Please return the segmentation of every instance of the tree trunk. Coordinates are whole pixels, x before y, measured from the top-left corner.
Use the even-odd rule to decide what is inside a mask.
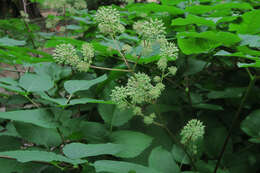
[[[40,13],[40,11],[37,6],[37,3],[32,3],[28,0],[0,0],[0,18],[11,17],[19,17],[20,15],[20,11],[24,11],[24,6],[23,1],[27,2],[26,3],[26,11],[28,14],[30,19],[31,18],[37,18],[42,17]]]

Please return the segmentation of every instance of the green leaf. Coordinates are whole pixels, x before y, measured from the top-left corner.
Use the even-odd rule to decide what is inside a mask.
[[[150,167],[158,171],[165,173],[180,173],[180,169],[174,160],[172,155],[171,154],[171,153],[164,149],[160,146],[153,149],[149,157],[149,167]]]
[[[219,110],[224,110],[222,106],[217,105],[213,104],[201,103],[197,104],[194,104],[193,107],[201,109],[214,110],[218,111]]]
[[[255,138],[260,138],[260,110],[258,110],[260,109],[256,110],[252,112],[242,121],[241,126],[242,131],[246,133],[248,135]]]
[[[172,15],[177,15],[184,14],[184,10],[177,8],[173,6],[164,5],[160,5],[155,3],[144,4],[136,3],[135,4],[131,4],[126,6],[126,9],[127,7],[128,11],[132,11],[145,13],[158,12],[167,12]]]
[[[0,38],[0,45],[7,46],[22,46],[26,44],[26,43],[23,39],[22,41],[8,38],[9,37],[2,37],[4,38]]]
[[[116,155],[116,156],[126,158],[132,158],[137,156],[143,152],[147,147],[149,147],[152,141],[152,137],[151,137],[139,132],[129,131],[125,131],[121,130],[123,131],[117,131],[112,133],[110,136],[112,143],[119,144],[121,144],[123,148],[123,151],[117,154]]]
[[[114,155],[122,151],[121,145],[117,144],[108,143],[104,144],[90,144],[74,143],[70,143],[72,144],[67,144],[63,149],[63,153],[69,158],[74,159],[78,159],[86,157],[102,155]]]
[[[194,14],[202,14],[209,13],[213,11],[221,11],[225,12],[226,11],[228,12],[232,10],[232,9],[236,9],[247,10],[253,9],[251,5],[248,3],[226,2],[225,3],[221,3],[216,5],[193,5],[186,8],[185,11]]]
[[[98,107],[98,111],[102,118],[105,122],[105,123],[109,124],[113,126],[121,126],[128,122],[129,120],[133,118],[134,114],[133,115],[132,109],[126,109],[122,110],[117,107],[118,106],[113,105],[99,104]]]
[[[139,173],[161,173],[163,172],[159,172],[151,168],[150,168],[140,165],[132,163],[120,161],[103,160],[99,160],[94,163],[94,166],[96,170],[96,172],[105,172],[122,173],[128,173],[132,171],[132,172]]]
[[[187,69],[183,74],[187,76],[189,75],[193,75],[203,70],[205,66],[208,63],[206,62],[201,60],[190,58],[188,58],[187,62],[187,66],[186,70]]]
[[[260,33],[260,23],[258,22],[254,22],[260,20],[260,10],[258,9],[259,10],[255,10],[248,12],[244,13],[242,16],[242,22],[239,24],[230,24],[229,29],[231,31],[237,31],[237,33],[246,34],[255,34]]]
[[[175,144],[174,144],[171,151],[172,153],[172,155],[175,161],[181,164],[190,164],[190,162],[189,158],[186,154],[184,150],[179,146],[178,146]]]
[[[172,20],[172,26],[177,26],[188,25],[195,24],[199,26],[204,26],[215,27],[216,25],[213,21],[206,19],[206,18],[193,15],[189,14],[191,15],[189,15],[185,18],[177,18]]]
[[[19,83],[12,78],[8,77],[3,77],[5,78],[0,78],[0,82],[10,85],[17,86],[18,84]]]
[[[0,152],[0,156],[10,157],[16,159],[18,160],[16,161],[23,163],[33,161],[38,161],[45,162],[50,163],[48,162],[56,161],[70,163],[75,165],[78,164],[84,163],[87,161],[76,159],[70,159],[58,154],[50,152],[42,151],[33,151],[19,150],[15,150],[17,151],[12,151]]]
[[[96,142],[103,143],[107,142],[107,138],[109,134],[109,132],[106,128],[104,124],[99,123],[95,122],[81,121],[80,126],[78,127],[80,132],[81,132],[85,139],[93,143],[98,143]]]
[[[16,92],[21,94],[24,95],[26,94],[25,91],[20,88],[21,87],[16,86],[8,85],[1,83],[0,82],[0,87],[10,91]]]
[[[223,144],[227,135],[228,135],[228,132],[225,127],[210,127],[212,128],[208,128],[207,133],[204,138],[204,146],[203,150],[205,150],[205,153],[211,158],[217,158],[222,149]],[[233,150],[233,147],[232,140],[229,140],[225,154],[231,154]]]
[[[229,98],[241,98],[243,94],[243,93],[245,90],[245,88],[225,88],[225,90],[223,91],[212,91],[208,94],[208,98],[213,99]]]
[[[230,46],[235,44],[239,42],[240,38],[236,35],[231,33],[225,32],[219,32],[208,31],[199,33],[195,32],[181,32],[177,34],[178,44],[180,48],[183,52],[184,53],[188,55],[192,54],[205,53],[213,50],[217,47],[225,45],[226,46]]]
[[[244,34],[239,34],[239,36],[242,40],[240,44],[241,46],[248,45],[251,47],[260,47],[260,36],[256,35]]]
[[[27,91],[29,92],[46,91],[50,89],[54,86],[54,83],[49,76],[43,75],[45,76],[42,76],[34,74],[29,74],[27,73],[21,77],[19,81],[19,85]]]
[[[24,110],[5,112],[0,112],[0,118],[7,119],[20,122],[29,123],[42,127],[47,128],[56,128],[57,124],[53,121],[52,113],[49,111],[45,109],[36,109],[32,110]]]
[[[54,63],[49,62],[45,62],[43,63],[38,63],[34,65],[34,70],[38,75],[43,76],[47,75],[52,78],[51,79],[55,81],[59,81],[59,80],[70,76],[72,72],[72,71],[70,67],[63,67]]]
[[[0,46],[0,61],[2,61],[9,64],[18,64],[31,63],[44,62],[49,61],[53,61],[51,55],[45,52],[34,49],[32,49],[25,47],[20,47],[12,46],[14,47],[6,46]],[[34,56],[32,55],[40,55],[41,57],[41,58]]]
[[[77,92],[78,91],[88,90],[88,89],[94,85],[95,85],[104,81],[108,78],[106,77],[108,76],[104,75],[102,76],[101,76],[93,80],[71,80],[67,81],[64,83],[64,87],[68,93],[73,94]]]
[[[16,122],[14,125],[17,131],[22,137],[24,139],[29,142],[30,142],[34,143],[38,145],[42,145],[50,147],[57,146],[61,144],[62,142],[61,136],[60,135],[56,129],[45,128],[37,126],[31,124],[21,123]]]

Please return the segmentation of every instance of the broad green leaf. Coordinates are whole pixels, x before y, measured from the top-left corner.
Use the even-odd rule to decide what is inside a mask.
[[[90,98],[86,98],[72,99],[68,101],[68,99],[64,98],[52,98],[45,93],[43,92],[39,93],[38,93],[42,99],[52,102],[64,107],[65,106],[69,106],[81,104],[92,103],[110,104],[115,104],[111,101],[107,101],[94,99]]]
[[[213,21],[206,19],[206,18],[193,15],[189,14],[191,15],[189,15],[185,18],[177,18],[172,20],[172,24],[173,26],[188,25],[195,24],[199,26],[204,26],[215,27],[216,25]]]
[[[70,163],[75,165],[78,164],[85,163],[86,161],[78,159],[70,159],[61,155],[55,154],[57,153],[42,151],[34,151],[18,150],[14,150],[16,151],[12,151],[0,152],[0,156],[10,157],[16,159],[18,160],[16,161],[23,163],[33,161],[38,161],[45,162],[50,163],[48,162],[56,161]]]
[[[49,76],[46,75],[42,76],[34,74],[29,74],[27,73],[21,77],[19,81],[19,85],[23,88],[28,92],[46,91],[50,89],[54,86],[54,83]]]
[[[64,87],[68,93],[73,94],[77,92],[78,91],[88,90],[88,89],[94,85],[95,85],[104,81],[108,78],[106,77],[108,76],[104,75],[102,76],[101,76],[93,80],[71,80],[67,81],[64,83]]]
[[[66,29],[71,30],[78,30],[82,29],[82,27],[78,25],[68,25],[67,24]]]
[[[59,44],[69,43],[76,46],[80,47],[80,46],[86,42],[79,40],[77,40],[72,38],[66,37],[53,37],[45,43],[45,47],[50,48],[56,47]]]
[[[99,104],[98,107],[98,111],[102,118],[105,122],[105,123],[109,124],[113,126],[121,126],[128,122],[134,115],[132,111],[132,109],[126,109],[122,110],[120,109],[116,106],[115,105]]]
[[[149,157],[149,167],[150,167],[160,172],[167,173],[180,173],[180,169],[174,160],[173,157],[170,152],[169,152],[161,147],[157,147],[153,149]]]
[[[241,126],[242,131],[244,132],[251,137],[258,138],[260,138],[260,110],[258,110],[260,109],[256,110],[252,112],[242,121]]]
[[[100,100],[89,98],[81,98],[79,99],[73,99],[66,105],[75,105],[80,104],[93,103],[108,104],[116,104],[111,101]]]
[[[242,16],[242,22],[239,24],[230,24],[229,29],[231,31],[237,31],[237,33],[246,34],[255,34],[260,33],[260,23],[258,22],[254,22],[260,20],[260,10],[258,9],[259,10],[255,10],[248,12],[244,13]]]
[[[190,162],[189,158],[185,152],[181,147],[176,145],[177,144],[174,144],[171,151],[173,157],[175,161],[181,164],[189,164]]]
[[[3,77],[5,78],[0,78],[0,82],[3,83],[10,85],[17,86],[18,84],[19,83],[12,78],[8,77]]]
[[[260,36],[256,35],[243,34],[239,34],[239,36],[242,40],[240,44],[241,46],[246,45],[250,46],[251,47],[260,47]]]
[[[34,65],[34,70],[38,75],[43,76],[47,75],[52,78],[51,79],[55,81],[59,81],[59,80],[70,76],[72,72],[71,68],[67,67],[63,67],[57,64],[48,62],[43,62],[45,63],[38,63]]]
[[[23,40],[20,40],[22,41],[13,39],[6,37],[2,37],[4,38],[0,38],[0,45],[7,46],[23,46],[27,43]]]
[[[224,142],[228,133],[227,129],[224,127],[210,127],[212,128],[208,128],[207,133],[204,138],[204,147],[203,149],[207,155],[211,158],[217,158],[222,149]],[[233,145],[232,140],[229,140],[225,154],[231,154],[233,150]]]
[[[229,98],[241,98],[243,94],[243,93],[245,90],[245,88],[225,88],[225,90],[223,91],[212,91],[208,94],[208,98],[213,99]]]
[[[150,168],[140,165],[132,163],[120,161],[103,160],[99,160],[94,163],[94,166],[96,170],[96,172],[105,172],[122,173],[129,173],[133,172],[138,173],[162,173],[164,172],[159,172],[151,168]]]
[[[38,173],[38,170],[44,169],[45,166],[46,168],[46,165],[34,163],[20,163],[14,160],[4,159],[3,160],[1,157],[0,162],[1,171],[5,173],[34,173]]]
[[[38,145],[42,145],[50,147],[57,146],[61,144],[62,142],[62,140],[60,135],[56,129],[45,128],[33,125],[32,124],[20,123],[16,122],[18,123],[14,123],[14,125],[17,131],[22,137],[24,139],[29,142],[30,142],[34,143]]]
[[[21,145],[22,145],[22,141],[19,138],[10,136],[0,136],[0,149],[1,153],[3,151],[16,150],[20,149]]]
[[[70,143],[72,144],[67,144],[63,149],[63,153],[69,158],[74,159],[78,159],[86,157],[102,155],[114,155],[118,153],[122,150],[121,145],[117,144],[108,143],[104,144],[92,144],[74,143]]]
[[[0,82],[0,87],[10,91],[16,92],[21,94],[24,95],[26,94],[25,91],[20,88],[21,87],[9,85],[1,83]]]
[[[36,109],[32,110],[22,110],[6,112],[0,112],[0,118],[16,121],[20,122],[29,123],[42,127],[47,128],[55,128],[57,125],[54,121],[53,117],[51,112],[45,109]]]
[[[6,130],[0,133],[0,136],[10,136],[19,138],[22,136],[19,134],[18,133],[13,123],[14,122],[10,122],[6,125],[5,129]]]
[[[22,47],[12,46],[14,47],[6,46],[1,46],[0,44],[0,61],[10,64],[15,64],[34,63],[50,61],[54,61],[52,59],[52,56],[45,52],[39,50],[27,48],[28,47]],[[40,58],[34,55],[39,55],[42,57]]]
[[[233,9],[249,10],[253,8],[252,7],[249,3],[245,3],[230,2],[226,3],[222,3],[215,5],[214,4],[210,6],[211,5],[193,5],[189,7],[186,8],[185,11],[194,14],[203,14],[212,12],[213,10],[216,11],[231,11]]]
[[[167,12],[172,15],[177,15],[184,14],[184,10],[177,8],[173,6],[164,5],[160,5],[155,3],[144,4],[136,3],[135,4],[131,4],[126,6],[126,8],[130,11],[140,12],[144,13],[159,12]]]
[[[81,122],[78,128],[79,130],[87,141],[90,141],[92,143],[103,143],[107,142],[107,137],[108,139],[109,132],[106,128],[104,124],[99,123],[95,122],[81,121]]]
[[[123,148],[122,152],[119,152],[116,156],[124,158],[132,158],[137,156],[143,152],[147,147],[149,147],[152,141],[152,137],[151,137],[139,132],[129,131],[123,130],[121,131],[116,131],[111,134],[110,138],[112,142],[113,143],[117,144],[121,144]]]
[[[219,110],[224,110],[222,106],[213,104],[201,103],[197,104],[194,104],[193,107],[201,109],[214,110],[218,111]]]
[[[206,67],[204,66],[208,63],[206,62],[201,60],[190,58],[187,61],[188,65],[187,63],[187,68],[185,69],[187,69],[184,73],[185,76],[192,75],[197,73],[201,71]]]
[[[215,49],[215,48],[223,45],[228,46],[234,45],[240,41],[240,39],[237,35],[227,32],[219,32],[207,31],[199,33],[195,32],[181,32],[177,34],[178,44],[183,53],[188,54],[186,55],[201,53],[205,53]]]
[[[196,170],[200,172],[198,173],[209,173],[214,172],[214,169],[216,165],[216,163],[211,161],[207,162],[200,160],[195,163],[195,164],[198,170]],[[227,170],[222,170],[220,167],[217,172],[218,173],[231,173],[226,169]],[[197,173],[196,171],[195,173]]]

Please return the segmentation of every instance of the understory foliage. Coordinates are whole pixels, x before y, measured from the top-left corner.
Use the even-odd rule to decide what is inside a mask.
[[[1,65],[0,92],[0,172],[7,173],[159,173],[256,173],[260,171],[260,103],[259,71],[260,63],[260,4],[258,0],[213,0],[162,0],[158,3],[134,3],[134,1],[124,1],[122,6],[102,6],[95,10],[87,10],[87,3],[83,0],[71,1],[36,0],[43,11],[53,11],[39,22],[29,18],[26,10],[21,12],[21,18],[9,18],[0,20],[0,59]]]

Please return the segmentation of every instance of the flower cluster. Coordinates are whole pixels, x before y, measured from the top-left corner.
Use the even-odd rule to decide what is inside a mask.
[[[119,11],[118,11],[110,6],[106,7],[100,7],[97,11],[96,15],[95,16],[95,20],[98,24],[98,27],[101,33],[106,34],[111,34],[122,33],[125,31],[125,27],[120,23],[120,16]]]
[[[57,45],[55,50],[54,51],[53,57],[56,62],[60,64],[64,64],[69,65],[73,67],[79,71],[83,71],[84,72],[88,71],[89,68],[91,63],[92,63],[92,59],[94,56],[94,49],[92,45],[88,43],[86,43],[82,45],[81,51],[82,57],[79,56],[77,51],[73,45],[69,44],[63,44]]]
[[[187,146],[190,151],[192,151],[192,153],[196,154],[197,152],[198,143],[202,140],[205,132],[205,127],[202,122],[196,119],[192,119],[185,125],[181,131],[180,136],[181,134],[181,143],[186,146]]]

